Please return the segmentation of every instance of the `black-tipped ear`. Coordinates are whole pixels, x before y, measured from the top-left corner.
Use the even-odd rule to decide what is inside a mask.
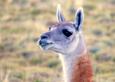
[[[83,22],[84,16],[83,8],[79,8],[76,12],[75,17],[74,25],[77,31],[79,31],[81,28]]]
[[[57,19],[60,23],[61,22],[65,21],[65,19],[61,12],[61,9],[59,4],[58,4],[56,13]]]

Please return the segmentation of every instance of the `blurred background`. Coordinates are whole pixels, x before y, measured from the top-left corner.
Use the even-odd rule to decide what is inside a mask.
[[[58,57],[55,53],[51,52],[46,53],[40,49],[36,43],[37,40],[41,33],[47,31],[49,26],[55,22],[57,22],[55,14],[57,4],[60,3],[62,7],[63,14],[64,14],[66,19],[70,21],[72,21],[74,18],[75,11],[77,8],[82,6],[84,8],[85,16],[83,27],[84,34],[88,49],[89,49],[91,55],[94,71],[94,82],[115,82],[115,0],[0,0],[0,82],[63,82],[62,79],[62,68],[61,63]]]

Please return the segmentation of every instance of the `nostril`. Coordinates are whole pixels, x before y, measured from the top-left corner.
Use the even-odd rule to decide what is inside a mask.
[[[42,43],[41,39],[39,42],[39,45],[43,44]]]
[[[47,36],[43,35],[45,36],[41,36],[41,39],[47,39],[49,37]]]

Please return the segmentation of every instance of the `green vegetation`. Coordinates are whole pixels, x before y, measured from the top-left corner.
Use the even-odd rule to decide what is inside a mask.
[[[56,7],[56,6],[59,2],[62,6],[62,9],[65,16],[68,20],[72,20],[74,17],[75,10],[80,5],[84,6],[85,16],[83,28],[84,33],[86,42],[88,46],[89,51],[90,51],[94,69],[94,81],[97,82],[115,82],[115,34],[115,0],[84,0],[84,2],[77,2],[78,0],[75,1],[74,3],[70,0],[64,2],[63,0],[54,1],[52,0],[0,0],[0,82],[63,82],[61,78],[62,78],[62,67],[57,55],[53,55],[56,53],[46,53],[41,50],[37,45],[36,42],[40,34],[48,30],[49,25],[56,21],[55,13]]]

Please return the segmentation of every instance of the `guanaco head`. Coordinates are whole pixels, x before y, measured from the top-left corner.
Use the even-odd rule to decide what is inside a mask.
[[[41,35],[39,41],[38,39],[38,44],[45,50],[51,50],[62,54],[71,53],[77,46],[79,42],[79,36],[81,32],[81,29],[83,21],[84,15],[83,10],[82,8],[78,8],[78,9],[75,14],[75,18],[73,22],[69,22],[65,21],[65,19],[60,10],[60,6],[59,8],[58,6],[56,14],[58,21],[58,23],[51,26],[48,32],[46,32]]]

